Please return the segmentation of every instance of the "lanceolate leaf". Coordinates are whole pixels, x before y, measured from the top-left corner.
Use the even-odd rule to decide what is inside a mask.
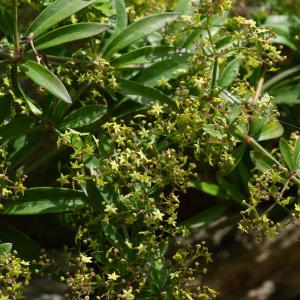
[[[177,18],[179,14],[175,13],[162,13],[164,14],[159,14],[143,18],[135,23],[131,24],[114,37],[110,42],[106,44],[103,50],[105,57],[109,58],[115,53],[125,48],[136,41],[165,26],[168,22],[172,22]]]
[[[281,138],[279,143],[280,151],[290,171],[293,171],[293,158],[287,141],[283,138]]]
[[[299,136],[296,142],[293,154],[293,164],[294,170],[298,172],[299,174],[300,168],[300,139]]]
[[[238,59],[234,59],[226,66],[223,72],[218,81],[218,86],[222,88],[224,88],[230,86],[238,74],[239,73],[240,65],[240,60]]]
[[[38,214],[57,213],[64,212],[81,208],[85,206],[86,201],[85,196],[83,192],[69,189],[61,188],[42,187],[40,188],[33,188],[26,190],[24,196],[20,200],[16,201],[10,201],[4,205],[4,209],[0,210],[0,214],[15,215],[29,215]]]
[[[223,189],[218,185],[217,184],[203,181],[199,182],[200,181],[194,181],[192,187],[194,188],[212,196],[217,197],[221,199],[226,199],[227,196]]]
[[[56,97],[68,103],[72,103],[71,97],[61,81],[51,72],[45,67],[33,61],[26,61],[20,64],[21,70],[31,79],[37,84],[39,85]]]
[[[143,66],[142,65],[147,63],[151,63],[156,61],[159,59],[163,60],[174,57],[174,53],[182,51],[173,47],[167,46],[147,46],[134,50],[123,55],[111,61],[111,64],[116,67],[120,67],[125,66],[132,65],[133,67],[139,65]]]
[[[84,187],[84,191],[87,197],[87,203],[93,207],[101,213],[103,213],[104,208],[103,207],[103,202],[106,202],[104,201],[102,196],[96,185],[93,181],[89,180],[88,180],[86,184],[86,187]]]
[[[124,0],[112,0],[112,5],[115,10],[116,14],[116,26],[115,31],[117,32],[124,29],[127,26],[128,22],[128,18],[127,14],[126,7]]]
[[[64,26],[50,32],[42,36],[35,41],[35,47],[39,50],[48,48],[60,45],[66,43],[74,41],[83,39],[94,36],[110,28],[110,26],[103,24],[89,22],[81,23]]]
[[[271,88],[274,86],[275,86],[291,76],[296,73],[300,71],[300,65],[297,65],[297,66],[290,68],[282,72],[275,76],[271,76],[273,77],[267,81],[266,82],[263,87],[262,92]]]
[[[12,68],[11,73],[11,77],[12,85],[14,89],[14,92],[17,97],[23,98],[30,110],[35,116],[39,116],[43,113],[41,109],[37,103],[35,103],[35,101],[26,95],[21,86],[18,75],[18,69],[17,65],[13,65]]]
[[[131,99],[139,103],[144,105],[148,105],[153,101],[158,101],[162,103],[167,103],[175,107],[175,103],[168,98],[165,94],[158,90],[154,88],[149,87],[133,82],[134,81],[122,80],[117,81],[120,83],[121,93],[125,95],[132,96],[140,96],[143,98],[141,99]]]
[[[18,253],[22,258],[27,259],[34,259],[38,257],[40,255],[41,251],[41,247],[26,235],[14,227],[0,221],[0,240],[6,243],[12,243],[14,249],[16,249]]]
[[[218,182],[220,185],[224,190],[227,193],[229,200],[233,200],[238,203],[241,204],[242,204],[243,199],[244,200],[248,198],[241,192],[237,186],[225,179],[221,177],[219,177],[218,180]]]
[[[285,45],[289,47],[295,51],[297,51],[296,39],[295,39],[292,28],[296,28],[297,24],[297,23],[294,18],[287,15],[273,15],[268,17],[267,17],[264,25],[271,28],[272,31],[276,33],[276,38],[274,38],[273,43],[276,43]]]
[[[271,120],[270,122],[266,123],[262,126],[260,135],[258,140],[261,141],[273,139],[280,137],[284,133],[284,129],[280,122],[276,120]]]
[[[139,113],[137,112],[145,111],[146,108],[147,107],[140,103],[143,101],[139,101],[139,104],[138,102],[131,99],[125,100],[127,101],[122,101],[122,103],[117,103],[117,105],[115,107],[113,114],[113,116],[119,118],[123,118],[128,115],[135,114]]]
[[[13,36],[13,20],[11,16],[5,7],[0,4],[0,28],[9,39],[11,39]]]
[[[90,125],[101,119],[107,111],[107,107],[103,105],[89,105],[80,108],[74,111],[65,118],[63,120],[59,127],[61,129],[62,129],[73,128],[71,129],[79,128]]]
[[[191,228],[196,228],[201,227],[212,221],[213,221],[219,218],[224,214],[228,207],[228,205],[223,204],[219,204],[200,213],[183,222],[184,225]]]
[[[51,4],[45,9],[41,13],[32,23],[26,31],[26,35],[33,33],[36,38],[49,28],[79,11],[80,10],[95,2],[97,0],[57,0]]]
[[[188,69],[186,62],[189,54],[183,54],[165,61],[158,62],[154,64],[150,67],[142,71],[135,79],[135,81],[146,84],[147,85],[153,87],[157,85],[160,79],[169,80],[174,77],[175,78],[183,72],[184,72]]]
[[[264,155],[260,152],[256,150],[254,150],[250,152],[250,156],[252,161],[256,167],[256,168],[262,172],[266,172],[267,170],[271,168],[274,163],[270,158]]]

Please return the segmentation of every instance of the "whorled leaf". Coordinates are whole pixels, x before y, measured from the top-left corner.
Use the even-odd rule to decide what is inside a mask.
[[[40,214],[59,213],[73,210],[82,208],[86,205],[86,201],[84,193],[80,191],[63,188],[43,187],[39,187],[35,188],[31,188],[25,191],[24,196],[17,201],[10,201],[4,204],[4,208],[0,210],[0,214],[9,215],[29,215]]]
[[[56,97],[67,103],[71,104],[72,102],[71,98],[68,92],[63,84],[57,77],[57,76],[50,71],[45,67],[33,61],[27,60],[29,61],[22,62],[20,65],[21,70],[34,82],[42,87]]]
[[[293,157],[291,152],[290,149],[288,142],[283,138],[281,138],[279,142],[279,146],[281,154],[282,154],[283,158],[287,165],[290,171],[293,171],[293,166],[294,168],[293,161]]]
[[[33,32],[35,38],[39,36],[48,29],[54,25],[74,14],[84,8],[95,2],[96,0],[57,0],[51,4],[40,13],[34,20],[28,28],[25,33],[27,36]]]
[[[80,108],[74,111],[68,115],[64,118],[59,126],[59,129],[63,130],[68,128],[72,128],[72,129],[84,127],[92,124],[96,122],[102,118],[105,114],[107,110],[107,106],[103,105],[99,105],[95,104],[96,105],[88,105]]]
[[[35,42],[35,49],[40,50],[45,49],[57,46],[63,44],[79,40],[84,39],[97,35],[102,32],[103,32],[111,27],[108,25],[92,22],[87,22],[85,23],[81,23],[64,26],[54,30],[38,38]]]
[[[177,18],[179,14],[175,13],[162,13],[164,14],[159,14],[151,16],[146,17],[132,24],[125,28],[106,44],[103,50],[103,53],[106,58],[110,58],[113,54],[125,48],[140,39],[145,37],[151,33],[163,27],[168,23],[173,21]]]

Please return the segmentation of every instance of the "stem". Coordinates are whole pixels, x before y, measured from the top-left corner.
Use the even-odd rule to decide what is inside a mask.
[[[213,71],[213,75],[211,87],[212,89],[212,94],[214,94],[214,90],[216,85],[217,78],[218,64],[218,58],[216,57],[214,58],[215,62],[214,60]]]
[[[218,63],[218,57],[216,51],[216,49],[212,34],[210,30],[210,19],[208,16],[206,21],[207,31],[209,39],[212,49],[214,62],[213,69],[213,76],[211,86],[212,91],[211,95],[214,96],[214,91],[216,84],[217,79]]]
[[[264,148],[253,138],[250,136],[246,135],[244,138],[249,145],[253,148],[261,153],[272,160],[276,165],[283,169],[285,169],[283,165],[276,159]]]
[[[15,51],[18,52],[19,50],[19,42],[18,25],[18,0],[13,0],[13,19],[14,25],[13,23],[14,35],[14,43]]]
[[[280,198],[282,201],[283,197],[283,196],[288,187],[289,184],[292,178],[293,177],[289,177],[284,186],[282,190],[281,189]]]
[[[210,43],[214,53],[215,53],[215,45],[213,39],[212,34],[210,30],[210,19],[208,16],[206,22],[208,36],[209,38]]]

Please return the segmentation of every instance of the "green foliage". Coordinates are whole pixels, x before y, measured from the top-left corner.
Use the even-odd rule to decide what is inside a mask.
[[[206,287],[194,287],[197,274],[206,272],[206,264],[211,261],[211,254],[204,243],[186,246],[181,240],[189,236],[190,231],[231,214],[232,209],[241,212],[239,229],[245,232],[256,229],[259,236],[276,234],[278,227],[299,217],[298,197],[286,192],[299,182],[300,140],[295,132],[288,141],[281,137],[285,130],[278,119],[279,114],[268,92],[284,88],[282,81],[300,69],[288,70],[264,83],[264,78],[277,69],[275,65],[284,61],[276,44],[280,42],[292,48],[293,43],[282,42],[269,30],[244,17],[229,15],[231,1],[224,0],[187,3],[183,1],[130,2],[133,6],[126,7],[124,1],[57,1],[23,1],[19,7],[17,1],[0,6],[0,68],[0,177],[1,215],[53,215],[61,224],[77,232],[73,246],[65,251],[62,265],[43,256],[39,245],[17,229],[6,223],[0,225],[0,260],[4,260],[0,284],[2,295],[19,297],[22,285],[28,284],[30,268],[39,274],[62,280],[69,288],[68,299],[89,299],[93,297],[112,299],[213,299],[217,293]],[[198,212],[191,218],[178,222],[178,213],[184,193],[192,188],[219,199],[218,203]],[[37,16],[30,25],[18,16],[26,8]],[[280,207],[286,212],[275,219],[272,215],[273,209]],[[25,263],[12,249],[18,250],[19,255],[31,262]],[[10,273],[5,269],[17,267],[17,271]],[[237,177],[241,177],[242,184],[234,184]],[[171,7],[175,12],[160,12]]]

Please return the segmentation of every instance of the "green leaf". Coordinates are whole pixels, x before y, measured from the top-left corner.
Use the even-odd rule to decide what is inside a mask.
[[[143,98],[132,98],[132,100],[136,101],[136,102],[146,106],[150,104],[153,101],[158,101],[162,103],[166,103],[172,106],[173,107],[175,106],[175,102],[174,102],[167,96],[159,90],[139,84],[135,82],[121,79],[117,80],[120,84],[120,91],[123,95],[134,96],[140,96]]]
[[[273,43],[284,45],[290,48],[295,51],[299,50],[298,49],[297,45],[287,36],[285,36],[285,33],[280,30],[273,28],[272,29],[276,34],[277,32],[277,37],[273,39]]]
[[[7,140],[19,137],[26,133],[34,126],[35,122],[30,118],[26,116],[22,116],[13,120],[9,123],[4,126],[0,126],[0,138],[2,138],[5,140]]]
[[[129,66],[135,67],[139,66],[144,66],[144,64],[156,62],[160,59],[172,58],[176,52],[182,51],[173,47],[167,46],[145,46],[122,55],[118,58],[114,59],[110,62],[112,66],[118,67]]]
[[[28,36],[31,33],[33,33],[35,38],[39,36],[49,28],[79,11],[84,8],[95,2],[97,0],[56,0],[56,1],[43,10],[32,23],[27,30],[25,34]]]
[[[280,151],[290,171],[293,171],[293,158],[287,141],[283,138],[281,138],[279,142],[279,145]]]
[[[162,13],[164,14],[159,14],[147,17],[144,18],[130,25],[124,29],[113,38],[110,42],[106,44],[103,50],[104,56],[107,58],[111,57],[114,53],[119,51],[123,49],[132,44],[138,40],[145,37],[151,33],[163,27],[168,23],[173,21],[177,18],[179,14],[175,13]]]
[[[231,165],[227,167],[228,166],[225,166],[221,173],[222,173],[222,175],[226,176],[228,175],[235,169],[242,159],[247,148],[247,144],[245,143],[243,143],[237,147],[233,152],[232,155],[234,159],[234,163]]]
[[[235,59],[228,63],[220,77],[218,81],[218,86],[222,88],[229,87],[237,76],[239,72],[240,66],[240,61],[239,59]]]
[[[15,248],[20,256],[25,259],[30,259],[28,260],[34,259],[40,256],[41,252],[41,248],[37,243],[32,240],[26,235],[19,230],[12,226],[0,221],[0,240],[6,243],[12,243],[14,248]]]
[[[292,50],[297,51],[297,45],[294,43],[296,42],[292,28],[294,28],[298,25],[293,18],[293,17],[285,15],[273,15],[267,17],[264,25],[270,28],[272,28],[270,29],[278,35],[273,39],[273,43],[277,43],[285,45],[291,48]]]
[[[289,105],[298,104],[300,103],[300,87],[297,83],[296,85],[287,85],[280,88],[278,88],[270,90],[270,94],[274,97],[273,102],[273,103],[278,104],[285,104]]]
[[[72,112],[67,116],[63,119],[62,123],[59,125],[59,129],[63,130],[68,128],[72,128],[72,129],[84,127],[92,124],[96,122],[102,118],[105,114],[108,108],[104,105],[100,105],[94,104],[96,105],[88,105],[80,108]]]
[[[12,40],[13,34],[13,30],[14,26],[13,24],[13,20],[10,14],[4,6],[0,4],[0,28],[4,33],[9,40]]]
[[[11,252],[12,248],[12,244],[10,243],[2,243],[4,244],[0,244],[0,256],[3,255],[3,254],[9,252],[7,253]]]
[[[21,85],[18,75],[18,70],[17,65],[13,65],[11,71],[11,80],[13,89],[16,96],[24,99],[27,105],[30,110],[35,116],[39,116],[43,114],[42,110],[36,102],[25,94]]]
[[[217,197],[221,199],[226,199],[227,196],[223,189],[218,185],[213,183],[201,181],[195,181],[192,183],[192,187],[203,192],[212,196]]]
[[[241,106],[235,106],[233,107],[232,107],[229,113],[227,119],[228,117],[229,124],[231,125],[237,121],[238,117],[242,114],[243,110],[242,110]]]
[[[279,121],[274,119],[269,122],[265,123],[264,124],[261,129],[260,135],[259,136],[258,141],[263,141],[273,139],[280,137],[284,133],[284,129],[280,122]]]
[[[198,42],[202,40],[203,36],[207,36],[207,32],[206,29],[201,26],[200,27],[200,28],[193,29],[188,31],[189,34],[186,39],[182,44],[182,47],[190,49],[195,49]],[[222,26],[228,19],[227,14],[223,15],[216,15],[209,18],[210,28],[211,33],[214,38],[215,38],[217,33],[219,32],[222,27]],[[207,20],[204,16],[202,21],[204,25]]]
[[[242,182],[244,190],[248,190],[248,184],[251,177],[251,172],[250,174],[251,169],[248,169],[248,164],[247,164],[242,161],[241,161],[237,167],[237,170],[236,170],[241,182]]]
[[[115,32],[118,32],[122,30],[127,27],[128,22],[128,18],[126,9],[126,5],[124,1],[125,0],[112,0],[112,6],[116,13],[116,21]]]
[[[300,170],[300,138],[298,137],[296,142],[293,154],[293,168],[298,174]]]
[[[71,98],[68,92],[62,82],[51,72],[45,67],[33,61],[26,61],[20,64],[21,69],[29,78],[49,92],[56,97],[67,103],[71,104],[72,102]]]
[[[159,80],[162,79],[169,81],[170,79],[178,77],[183,72],[187,71],[188,67],[186,62],[190,54],[181,54],[172,59],[159,62],[154,64],[148,68],[140,72],[140,73],[134,80],[140,83],[146,84],[147,85],[153,87],[157,85]]]
[[[288,78],[292,75],[300,71],[300,65],[297,65],[297,66],[287,69],[275,76],[273,76],[267,81],[265,83],[263,87],[262,92],[263,92],[275,86],[279,83]]]
[[[136,101],[128,99],[128,100],[125,101],[125,100],[121,103],[117,103],[117,104],[114,109],[112,115],[117,118],[124,118],[124,117],[132,114],[136,114],[139,112],[145,111],[147,107],[142,104],[136,102]],[[137,101],[141,102],[140,100]]]
[[[203,29],[201,28],[196,28],[198,29],[191,30],[189,33],[189,34],[185,40],[185,41],[182,42],[181,47],[190,49],[194,47],[195,45],[195,40],[201,36],[201,34],[203,31]]]
[[[183,224],[184,225],[190,228],[196,228],[201,227],[205,225],[210,222],[220,218],[222,216],[223,216],[228,207],[228,205],[222,204],[218,204],[220,205],[215,205],[215,206],[197,214],[194,216],[184,221]]]
[[[31,188],[25,191],[24,196],[17,201],[10,201],[4,204],[4,208],[0,210],[0,214],[13,215],[31,215],[38,214],[59,213],[79,209],[85,206],[86,200],[84,193],[80,191],[62,188],[42,187],[38,188]]]
[[[110,223],[108,224],[104,222],[101,222],[101,227],[104,234],[106,238],[110,243],[112,246],[115,245],[115,241],[118,240],[119,244],[122,244],[124,239],[123,238],[121,234],[118,230],[118,229],[115,225]]]
[[[50,32],[38,38],[35,42],[35,48],[39,50],[49,48],[63,44],[87,38],[94,36],[110,28],[110,25],[101,24],[93,22],[88,22],[84,23],[81,23],[64,26]]]
[[[251,128],[250,130],[251,134],[255,140],[259,140],[258,139],[262,130],[263,125],[264,125],[267,120],[266,118],[262,118],[254,116],[253,115],[252,122],[250,122]]]
[[[40,143],[45,136],[46,136],[47,132],[44,127],[40,129],[42,130],[38,131],[34,131],[31,133],[24,135],[13,141],[8,158],[11,163],[11,165],[10,169],[12,170],[16,170],[17,166],[20,166],[20,164],[31,164],[30,155],[33,151],[39,147]],[[35,158],[31,157],[35,162],[36,160],[36,156],[33,157]]]
[[[165,264],[163,259],[158,259],[160,260],[156,260],[152,265],[151,271],[150,272],[152,280],[155,286],[158,291],[162,290],[166,285],[168,278],[168,269]]]
[[[250,152],[250,157],[256,168],[262,172],[266,172],[268,170],[273,166],[274,162],[268,157],[264,155],[260,152],[256,150],[254,150]]]
[[[227,47],[232,46],[233,42],[232,44],[233,36],[224,36],[226,37],[221,37],[220,39],[215,42],[216,43],[216,47],[218,50],[222,50]]]
[[[220,185],[224,190],[228,196],[227,198],[231,199],[238,203],[238,204],[242,204],[242,201],[248,198],[241,192],[237,186],[225,179],[221,177],[218,177],[218,182]]]
[[[105,203],[105,200],[104,200],[102,195],[98,189],[96,184],[91,180],[88,180],[84,189],[84,191],[87,197],[87,203],[93,207],[101,213],[103,213],[103,203]]]
[[[186,15],[192,15],[195,9],[196,8],[192,5],[187,4],[186,0],[177,0],[176,3],[174,10],[179,13]]]

